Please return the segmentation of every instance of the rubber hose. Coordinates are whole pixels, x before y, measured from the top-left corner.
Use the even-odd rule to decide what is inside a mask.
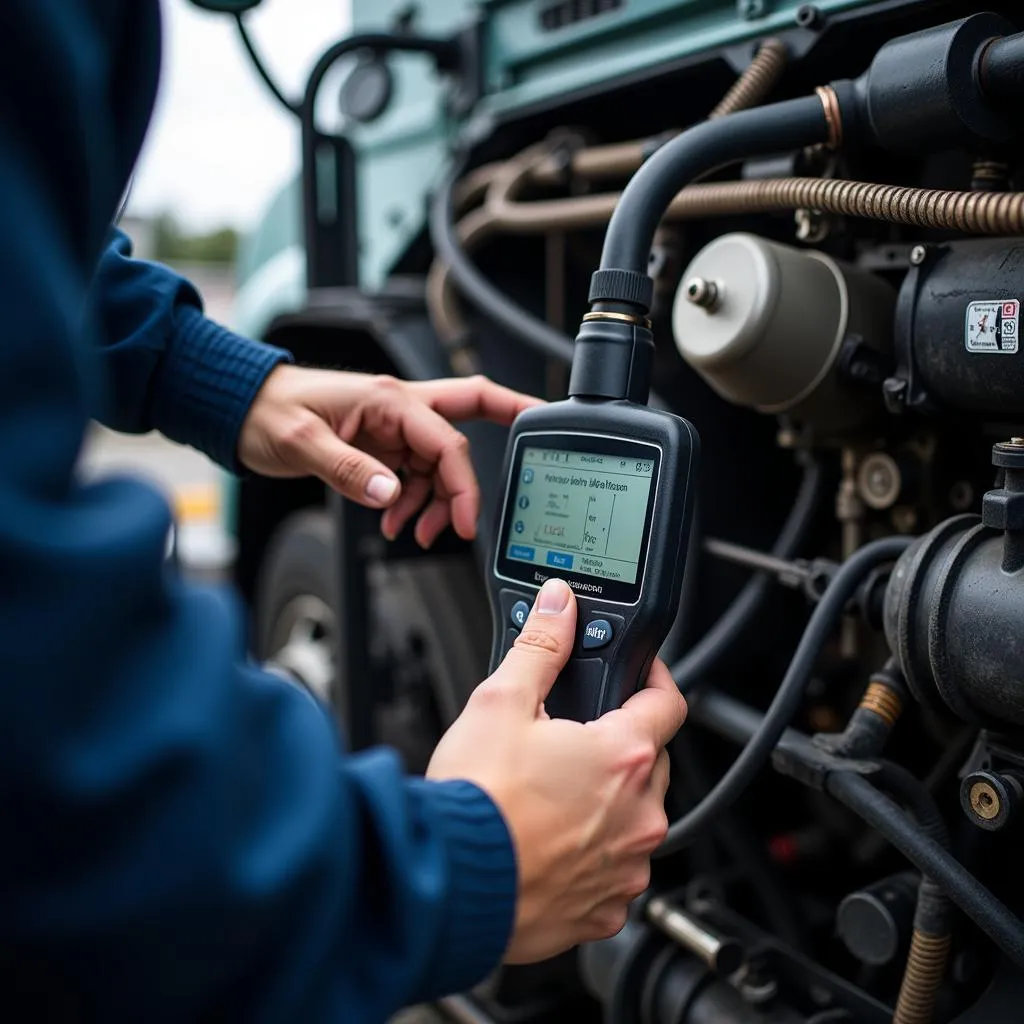
[[[761,610],[775,582],[774,577],[767,573],[760,573],[750,579],[710,630],[670,670],[683,695],[694,692],[718,663],[736,644]],[[823,474],[819,462],[810,459],[805,467],[794,504],[771,550],[774,557],[789,559],[795,557],[815,517],[820,498]]]
[[[663,857],[682,848],[717,815],[733,804],[749,786],[770,756],[776,744],[802,703],[811,674],[821,650],[845,611],[847,604],[865,578],[879,565],[896,560],[913,540],[908,537],[891,537],[869,543],[852,555],[838,570],[812,614],[783,680],[756,733],[730,768],[700,804],[670,827],[665,841],[655,854]]]
[[[645,275],[656,229],[671,201],[682,188],[712,170],[747,157],[802,148],[829,140],[829,129],[821,99],[813,96],[778,103],[737,113],[694,126],[660,148],[642,165],[626,186],[611,218],[605,239],[600,265],[603,270],[623,270]]]
[[[796,949],[805,949],[804,935],[791,901],[787,897],[776,867],[743,819],[730,810],[722,814],[715,823],[713,833],[745,877],[760,903],[770,928],[785,942]],[[712,788],[707,776],[705,764],[691,742],[680,731],[672,745],[685,780],[695,803]]]

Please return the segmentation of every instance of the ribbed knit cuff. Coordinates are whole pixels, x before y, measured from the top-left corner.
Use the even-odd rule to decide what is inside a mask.
[[[437,823],[445,842],[448,866],[446,913],[425,982],[429,990],[418,995],[423,1001],[466,990],[483,980],[499,964],[512,935],[517,893],[517,868],[512,838],[500,812],[487,793],[467,781],[430,782],[414,779],[408,784],[416,790],[432,819]]]
[[[242,424],[257,393],[272,369],[283,362],[291,361],[291,355],[282,349],[242,338],[203,316],[193,305],[180,305],[175,313],[175,334],[163,359],[155,402],[155,423],[160,431],[173,440],[195,447],[229,470],[238,471],[237,446]]]

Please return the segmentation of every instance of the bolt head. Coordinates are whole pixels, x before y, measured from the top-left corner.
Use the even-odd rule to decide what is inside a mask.
[[[989,783],[978,781],[970,788],[970,801],[972,809],[977,815],[989,821],[998,816],[1001,805],[998,793]]]
[[[714,309],[718,302],[719,296],[719,289],[716,283],[700,277],[694,277],[685,286],[685,294],[689,302],[710,312]]]
[[[927,249],[922,245],[915,245],[912,249],[910,255],[910,261],[912,265],[917,266],[923,264],[927,256]]]
[[[811,4],[804,4],[799,7],[795,16],[795,20],[798,27],[805,28],[815,28],[819,24],[821,17],[821,13],[815,5]]]
[[[987,831],[996,831],[1006,826],[1014,815],[1020,796],[1020,786],[1012,776],[999,772],[987,770],[978,770],[967,775],[961,782],[961,805],[968,818],[977,826]]]

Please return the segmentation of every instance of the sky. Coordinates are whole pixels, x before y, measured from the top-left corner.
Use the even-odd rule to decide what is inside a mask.
[[[155,115],[136,172],[128,211],[137,216],[169,212],[190,230],[207,230],[227,224],[245,230],[253,224],[282,183],[298,169],[298,124],[269,94],[248,61],[232,18],[203,11],[184,0],[163,0],[165,37],[162,82]],[[260,53],[287,96],[297,96],[313,61],[327,45],[346,34],[349,25],[348,0],[266,0],[246,18]]]

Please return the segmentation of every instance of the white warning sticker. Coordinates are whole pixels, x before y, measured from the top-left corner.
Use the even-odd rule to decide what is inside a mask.
[[[1019,337],[1020,302],[1015,300],[992,300],[971,302],[967,309],[965,329],[965,346],[968,351],[974,353],[1014,354],[1018,351]]]

